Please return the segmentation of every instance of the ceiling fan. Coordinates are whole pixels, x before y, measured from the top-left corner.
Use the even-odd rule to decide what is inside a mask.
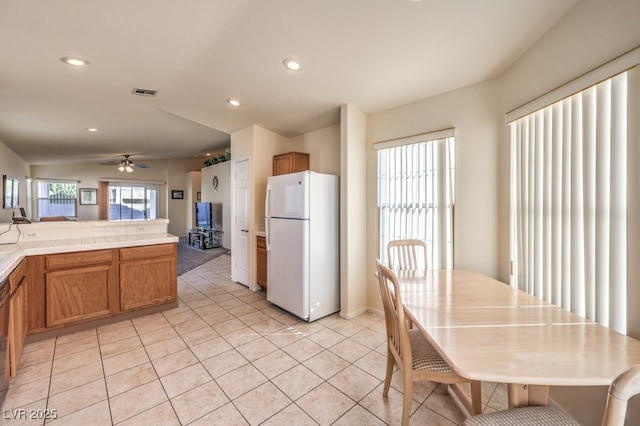
[[[148,168],[150,167],[144,164],[136,163],[129,159],[130,155],[123,155],[124,159],[118,161],[112,161],[100,163],[98,164],[103,165],[114,165],[118,166],[118,170],[121,172],[126,172],[130,173],[133,172],[133,168]]]

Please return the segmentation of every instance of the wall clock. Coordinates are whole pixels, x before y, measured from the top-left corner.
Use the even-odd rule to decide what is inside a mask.
[[[217,175],[216,174],[213,178],[212,183],[214,191],[217,191],[219,183]]]

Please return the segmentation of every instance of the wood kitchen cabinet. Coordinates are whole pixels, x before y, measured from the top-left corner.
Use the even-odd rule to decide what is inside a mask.
[[[53,329],[118,315],[130,310],[177,301],[177,248],[175,243],[71,252],[43,255],[27,256],[26,271],[28,278],[24,296],[27,300],[26,329],[29,334],[49,331]]]
[[[122,311],[137,309],[177,300],[177,249],[176,244],[163,244],[159,245],[124,248],[120,249],[120,307]]]
[[[257,238],[257,284],[261,285],[266,292],[267,286],[267,256],[266,241],[265,237],[259,236]]]
[[[296,152],[292,152],[284,154],[273,156],[273,176],[292,173],[309,170],[309,154]]]
[[[45,259],[46,274],[45,278],[46,294],[45,302],[46,306],[46,327],[52,327],[94,319],[111,315],[117,312],[117,269],[114,263],[113,250],[98,250],[49,255]]]
[[[10,296],[9,301],[9,320],[7,337],[8,355],[7,361],[9,366],[6,370],[10,378],[15,376],[17,371],[23,347],[25,342],[27,331],[27,260],[22,260],[18,267],[9,275]]]

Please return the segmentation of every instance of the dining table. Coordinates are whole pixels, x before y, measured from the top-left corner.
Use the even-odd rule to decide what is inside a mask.
[[[609,385],[616,376],[629,366],[640,363],[640,341],[620,333],[478,272],[455,270],[411,270],[395,271],[406,313],[412,323],[423,332],[426,337],[457,374],[472,380],[506,383],[508,387],[509,408],[531,405],[548,405],[549,386],[590,386]]]

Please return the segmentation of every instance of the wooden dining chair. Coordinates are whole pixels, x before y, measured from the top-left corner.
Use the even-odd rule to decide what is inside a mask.
[[[546,406],[530,406],[489,413],[472,417],[464,421],[464,426],[495,426],[556,425],[579,426],[579,423],[562,410]],[[628,401],[631,397],[640,393],[640,364],[631,367],[622,372],[612,383],[609,388],[605,410],[601,426],[624,426]]]
[[[409,270],[428,269],[427,252],[427,247],[424,241],[417,239],[397,239],[389,242],[387,246],[388,264],[391,269],[398,270]]]
[[[464,378],[455,373],[450,366],[427,340],[423,333],[416,329],[408,329],[397,278],[393,271],[385,266],[378,260],[376,264],[378,277],[383,303],[387,334],[387,364],[383,396],[387,398],[395,362],[397,364],[402,375],[403,385],[403,397],[402,426],[408,425],[412,399],[413,381],[429,381],[449,385],[458,396],[463,404],[471,414],[481,414],[481,383]],[[471,383],[471,398],[460,387],[460,383]]]
[[[43,217],[40,217],[39,221],[42,222],[64,221],[68,221],[68,218],[64,216],[47,216]]]

